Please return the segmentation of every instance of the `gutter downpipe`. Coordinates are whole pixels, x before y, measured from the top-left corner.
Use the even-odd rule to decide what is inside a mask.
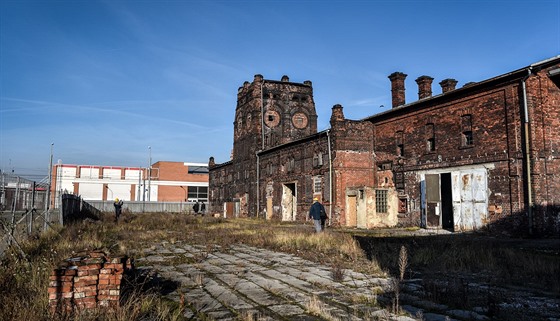
[[[260,86],[261,104],[261,150],[264,150],[265,148],[264,141],[265,143],[264,122],[264,101],[263,88],[265,81],[264,79],[263,79]]]
[[[260,197],[259,196],[260,192],[260,188],[259,184],[260,180],[260,163],[259,152],[261,151],[257,151],[256,154],[256,174],[257,178],[256,185],[257,192],[256,197],[257,204],[256,205],[257,212],[256,213],[256,217],[259,218],[259,201]]]
[[[527,92],[526,85],[526,81],[532,73],[532,65],[527,70],[528,74],[523,78],[521,82],[522,86],[523,98],[523,108],[524,118],[523,122],[524,133],[523,138],[524,142],[523,142],[525,149],[524,158],[526,169],[527,191],[527,198],[528,206],[527,210],[529,223],[529,235],[533,235],[533,216],[532,209],[533,205],[532,190],[531,164],[530,153],[529,147],[530,147],[529,135],[530,121],[528,113]]]
[[[333,183],[332,179],[333,175],[332,170],[332,154],[331,147],[330,132],[330,128],[327,132],[328,149],[329,159],[329,199],[330,203],[329,210],[329,220],[332,225],[332,215],[333,201],[332,197],[333,193],[332,191]]]
[[[260,85],[261,107],[261,150],[256,152],[256,189],[256,217],[259,218],[259,214],[260,210],[259,206],[260,204],[260,163],[259,152],[264,151],[264,135],[265,137],[264,130],[264,101],[263,88],[265,81],[264,78]]]

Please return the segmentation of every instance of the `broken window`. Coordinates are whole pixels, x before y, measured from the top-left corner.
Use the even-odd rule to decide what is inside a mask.
[[[465,147],[472,146],[473,144],[473,138],[472,131],[464,131],[462,134],[462,146]]]
[[[313,178],[313,193],[321,193],[322,191],[322,177],[318,176],[317,176]]]
[[[430,124],[432,123],[426,125],[425,129],[426,143],[426,150],[429,154],[429,152],[434,152],[435,150],[435,143],[434,124]]]
[[[379,189],[375,191],[376,199],[376,212],[379,213],[388,213],[388,190],[380,189]]]
[[[392,170],[392,162],[388,162],[384,163],[378,164],[378,169],[379,171],[386,170]]]
[[[404,156],[404,135],[403,131],[398,131],[396,134],[396,152],[397,156]]]
[[[472,128],[472,115],[463,115],[461,118],[461,146],[464,147],[468,147],[473,146],[474,142]]]
[[[315,153],[313,159],[313,167],[319,167],[323,165],[323,157],[322,153]]]

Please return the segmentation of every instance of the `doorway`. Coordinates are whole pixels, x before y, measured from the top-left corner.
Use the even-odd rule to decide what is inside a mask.
[[[345,224],[349,227],[356,227],[357,225],[357,204],[356,195],[348,195],[347,200],[348,204],[347,205],[348,211],[347,220],[347,224]]]
[[[441,187],[441,199],[442,215],[442,219],[441,223],[443,229],[447,229],[454,232],[453,211],[452,194],[452,190],[451,173],[443,173],[440,175]]]
[[[426,174],[425,178],[426,186],[425,196],[426,198],[426,227],[439,227],[453,231],[454,227],[453,217],[452,184],[451,173],[443,173],[439,174]]]
[[[283,185],[282,200],[282,221],[291,221],[295,220],[297,212],[296,185],[295,183],[287,183]]]

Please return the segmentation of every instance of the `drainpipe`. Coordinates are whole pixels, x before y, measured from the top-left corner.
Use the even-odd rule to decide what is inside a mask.
[[[256,207],[257,211],[256,215],[257,219],[259,216],[260,186],[260,159],[258,153],[265,149],[264,140],[265,135],[264,130],[264,102],[263,87],[265,82],[264,78],[260,84],[261,112],[261,146],[261,150],[256,152],[256,167],[257,165],[256,173],[257,179],[256,186],[257,190],[256,199],[257,202]]]
[[[265,140],[264,125],[264,101],[263,88],[265,81],[264,79],[263,79],[260,86],[261,104],[261,147],[262,145],[261,150],[264,150],[265,148],[265,143],[264,145]]]
[[[329,220],[332,225],[332,210],[334,202],[333,201],[332,197],[333,193],[332,190],[333,184],[332,177],[333,179],[332,166],[332,156],[331,145],[330,134],[330,130],[327,130],[328,149],[329,159],[329,198],[330,202],[329,213]]]
[[[256,185],[256,217],[259,218],[259,214],[260,210],[259,208],[260,200],[259,194],[260,196],[260,163],[259,152],[261,151],[257,151],[256,154],[256,167],[257,165],[256,172],[256,180],[257,178]]]
[[[527,91],[526,86],[526,81],[532,73],[532,66],[527,69],[528,74],[523,78],[521,82],[522,86],[523,98],[523,109],[524,115],[523,123],[524,129],[523,142],[525,149],[524,158],[526,169],[526,176],[525,178],[527,182],[527,193],[528,209],[527,209],[529,224],[529,234],[532,235],[533,233],[533,215],[532,210],[533,204],[532,191],[531,168],[530,142],[529,137],[530,121],[528,113]]]

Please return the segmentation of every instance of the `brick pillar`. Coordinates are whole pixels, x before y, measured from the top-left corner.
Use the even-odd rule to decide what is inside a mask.
[[[51,273],[48,291],[49,295],[49,305],[51,313],[67,313],[77,309],[92,309],[98,307],[114,307],[119,306],[121,295],[121,281],[126,271],[134,269],[131,259],[126,257],[108,258],[106,254],[100,251],[94,251],[85,256],[77,257],[65,260]]]
[[[442,93],[446,93],[450,91],[455,90],[456,86],[456,85],[458,82],[457,80],[448,78],[443,80],[439,83],[442,89]]]
[[[392,107],[394,108],[405,104],[405,80],[407,75],[401,72],[395,72],[387,77],[391,80],[392,102]]]
[[[432,96],[432,89],[431,85],[432,85],[433,78],[425,75],[421,76],[416,79],[416,83],[418,84],[418,95],[419,99],[421,99],[428,98]]]

